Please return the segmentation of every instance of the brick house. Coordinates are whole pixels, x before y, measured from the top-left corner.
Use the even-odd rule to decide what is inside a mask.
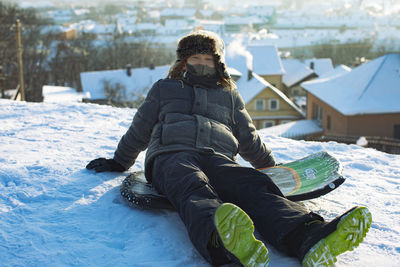
[[[329,79],[318,79],[308,82],[302,83],[302,87],[307,91],[307,119],[313,119],[319,122],[324,131],[324,135],[370,136],[386,137],[400,139],[400,54],[388,54],[363,64],[343,75]]]

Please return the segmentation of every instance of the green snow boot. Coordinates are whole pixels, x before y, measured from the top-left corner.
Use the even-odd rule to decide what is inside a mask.
[[[254,232],[254,228],[253,223],[249,216],[241,209],[235,205],[230,203],[223,203],[216,211],[214,215],[214,223],[223,246],[239,260],[241,264],[247,267],[264,266],[262,267],[268,266],[270,259],[269,252],[263,243],[255,238],[253,234]]]
[[[366,207],[354,207],[342,215],[322,227],[313,233],[310,233],[310,237],[303,245],[303,249],[308,249],[302,261],[302,265],[305,267],[318,266],[332,266],[336,261],[337,256],[347,251],[351,251],[362,242],[372,223],[372,215]],[[328,233],[325,237],[317,238],[321,235],[324,235],[324,231]],[[309,249],[306,247],[312,247]]]

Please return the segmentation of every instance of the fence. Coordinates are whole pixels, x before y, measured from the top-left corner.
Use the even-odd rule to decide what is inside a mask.
[[[364,136],[367,141],[366,147],[374,148],[381,151],[392,154],[400,154],[400,139],[395,139],[386,137],[368,136]],[[352,144],[356,144],[360,137],[358,136],[350,136],[330,135],[325,135],[318,137],[310,137],[306,139],[309,141],[323,141],[321,142],[335,141],[341,143]]]

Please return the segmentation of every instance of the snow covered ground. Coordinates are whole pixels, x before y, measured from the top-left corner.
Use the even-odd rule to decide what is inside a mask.
[[[164,211],[154,212],[135,210],[125,205],[119,194],[119,186],[127,173],[96,173],[86,170],[85,166],[90,160],[101,156],[111,157],[120,138],[129,126],[135,110],[79,103],[29,103],[0,100],[0,266],[208,266],[189,241],[184,226],[176,213]],[[372,227],[365,240],[354,252],[348,252],[339,257],[337,266],[400,266],[400,155],[392,155],[352,145],[298,141],[272,136],[260,131],[262,138],[272,148],[278,162],[288,162],[322,150],[328,151],[341,161],[344,168],[343,173],[348,179],[341,187],[329,194],[312,201],[305,202],[306,206],[329,219],[333,218],[355,205],[367,205],[373,214]],[[272,266],[300,266],[296,259],[286,257],[267,245],[271,251]],[[144,162],[143,152],[130,171],[142,169]],[[246,164],[241,158],[240,163]]]

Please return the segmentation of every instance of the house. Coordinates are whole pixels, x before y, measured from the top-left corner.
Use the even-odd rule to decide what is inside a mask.
[[[258,31],[268,23],[267,19],[260,18],[256,16],[227,16],[229,17],[225,17],[224,21],[225,27],[225,31],[228,33],[235,33],[253,31]]]
[[[157,34],[158,29],[162,26],[158,24],[150,22],[143,22],[135,24],[135,32],[142,34],[140,35],[149,36],[156,36]]]
[[[170,66],[161,66],[146,68],[139,68],[131,69],[128,65],[126,69],[110,70],[102,71],[84,72],[80,74],[83,92],[90,94],[89,102],[104,103],[111,103],[117,105],[126,105],[130,106],[139,104],[147,94],[148,91],[157,80],[167,77]]]
[[[319,75],[312,69],[308,65],[297,59],[283,59],[282,61],[285,71],[285,73],[282,78],[283,86],[283,92],[300,107],[306,112],[306,97],[307,93],[301,85],[301,83],[312,80],[317,79],[325,79],[330,78],[337,77],[350,71],[352,69],[344,65],[339,65],[334,70],[330,70],[331,61],[327,61],[325,69],[323,64],[318,64],[318,71]]]
[[[159,28],[156,32],[160,35],[171,35],[180,36],[185,34],[193,30],[193,25],[189,24],[188,20],[180,19],[167,19],[164,24],[166,24],[162,27],[158,26]]]
[[[160,13],[160,21],[163,25],[164,24],[166,20],[175,19],[184,19],[190,21],[188,22],[193,22],[195,17],[196,12],[196,8],[164,8]]]
[[[228,45],[226,62],[228,66],[238,70],[239,74],[230,74],[236,82],[239,91],[245,101],[246,107],[258,130],[259,129],[302,119],[305,117],[305,113],[298,107],[278,88],[274,84],[282,85],[282,76],[284,72],[281,61],[279,57],[275,46],[251,46],[247,49],[240,44],[232,42]]]
[[[238,90],[244,100],[246,108],[250,115],[257,129],[259,129],[290,122],[304,119],[305,115],[288,97],[256,73],[248,72],[247,74],[241,76],[236,83]]]
[[[283,91],[287,96],[292,97],[305,96],[306,92],[300,85],[302,82],[310,80],[318,77],[316,73],[304,63],[297,59],[283,59],[282,62],[285,72],[282,78],[283,86]]]
[[[249,5],[247,9],[248,14],[256,16],[262,18],[264,18],[270,23],[274,21],[276,16],[276,7],[273,5]]]
[[[72,9],[64,8],[65,9],[60,9],[52,10],[48,11],[47,17],[52,18],[57,25],[62,25],[66,23],[71,22],[73,19],[74,13]]]
[[[253,58],[252,65],[252,71],[260,76],[270,83],[274,87],[282,91],[283,89],[282,81],[282,77],[285,73],[281,60],[278,54],[277,48],[273,45],[251,45],[247,47]]]
[[[320,76],[326,73],[333,71],[334,69],[332,62],[333,61],[329,58],[317,58],[319,59],[314,58],[312,59],[306,59],[304,62],[307,66],[315,72],[317,76]]]
[[[200,29],[202,29],[214,32],[221,36],[224,36],[225,34],[225,28],[224,21],[220,20],[197,20],[195,24],[196,25],[195,28]]]
[[[307,91],[307,119],[313,119],[318,121],[323,129],[325,135],[366,136],[374,136],[395,138],[400,140],[400,54],[388,54],[361,65],[345,74],[331,78],[323,78],[308,82],[302,83],[302,87]]]
[[[48,34],[52,36],[55,40],[66,41],[71,41],[76,39],[77,37],[77,32],[76,28],[69,26],[65,26],[53,25],[51,26],[44,26],[41,30],[41,34]]]

